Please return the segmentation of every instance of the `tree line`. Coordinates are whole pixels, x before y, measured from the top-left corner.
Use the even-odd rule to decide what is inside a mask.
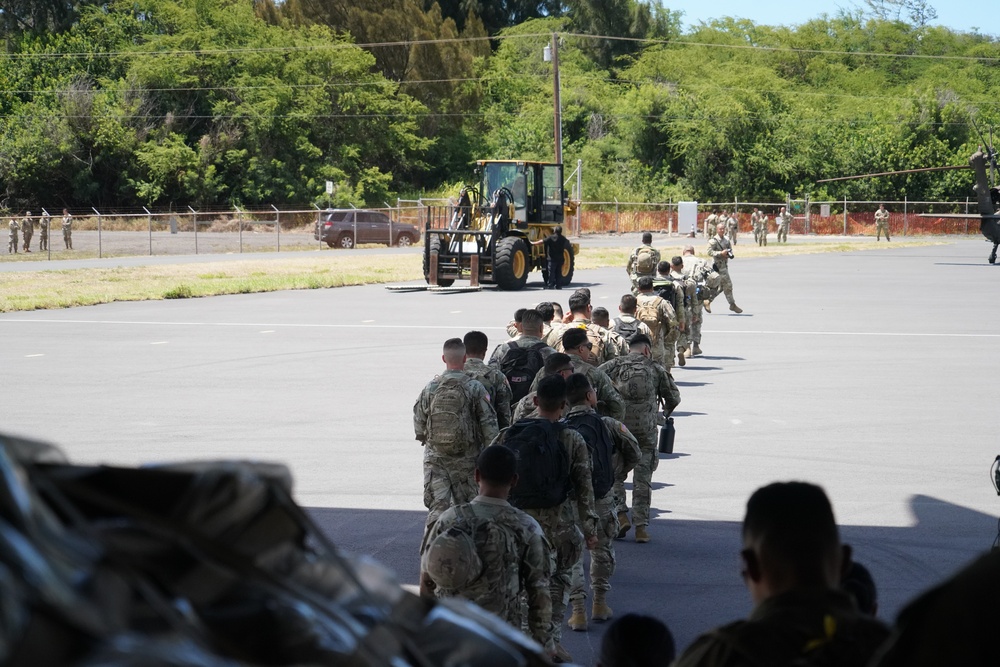
[[[5,47],[0,56],[0,204],[11,211],[35,206],[101,208],[350,205],[379,205],[390,198],[455,193],[477,159],[553,159],[553,71],[541,52],[554,33],[559,39],[564,161],[584,163],[584,195],[589,201],[780,200],[788,194],[821,199],[961,200],[971,193],[970,171],[935,172],[824,184],[815,181],[834,176],[963,163],[1000,122],[1000,44],[994,36],[930,26],[933,10],[924,0],[873,0],[863,9],[824,15],[795,27],[773,27],[725,17],[682,31],[681,14],[644,0],[138,0],[0,0],[0,25]],[[333,195],[325,195],[325,181],[337,184]]]

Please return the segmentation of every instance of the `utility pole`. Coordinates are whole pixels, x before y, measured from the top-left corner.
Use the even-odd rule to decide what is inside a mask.
[[[545,62],[551,61],[553,65],[554,109],[554,126],[555,162],[562,164],[562,142],[561,119],[561,93],[560,74],[558,50],[558,33],[552,33],[551,38],[551,44],[545,47],[543,51],[543,58]]]

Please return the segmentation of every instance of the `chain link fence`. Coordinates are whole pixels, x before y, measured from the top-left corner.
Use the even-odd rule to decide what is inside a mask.
[[[455,205],[448,199],[398,200],[396,204],[364,211],[381,214],[378,218],[389,232],[365,236],[363,215],[347,216],[353,221],[334,238],[318,233],[330,209],[292,210],[268,209],[201,212],[195,210],[163,212],[115,213],[72,211],[71,251],[63,240],[62,214],[49,215],[48,250],[41,250],[40,220],[47,214],[31,216],[34,229],[29,253],[23,252],[23,230],[18,230],[18,254],[0,254],[0,261],[50,258],[220,254],[351,248],[378,243],[384,245],[405,239],[406,244],[418,244],[432,211]],[[913,202],[905,200],[880,202],[862,201],[711,202],[698,204],[697,226],[678,230],[677,202],[580,202],[575,212],[567,218],[564,226],[570,235],[634,233],[652,231],[683,236],[705,234],[705,219],[714,212],[736,215],[741,233],[750,233],[750,215],[756,207],[767,215],[770,232],[775,230],[774,219],[781,206],[789,206],[793,214],[790,234],[841,235],[850,236],[875,234],[874,212],[883,203],[890,212],[889,225],[891,235],[979,235],[979,223],[974,202]],[[25,216],[3,216],[6,222],[13,220],[22,228]],[[935,217],[939,214],[973,214],[970,218]],[[417,236],[400,233],[400,229],[413,227]],[[351,243],[342,243],[344,235],[351,236]]]

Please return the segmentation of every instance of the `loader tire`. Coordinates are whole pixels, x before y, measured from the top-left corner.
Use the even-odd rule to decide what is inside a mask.
[[[530,268],[528,247],[524,240],[515,236],[510,236],[500,240],[496,247],[493,271],[494,282],[500,289],[510,291],[520,290],[524,288]]]

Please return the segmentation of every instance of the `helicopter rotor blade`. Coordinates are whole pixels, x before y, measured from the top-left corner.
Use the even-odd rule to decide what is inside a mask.
[[[953,165],[947,166],[920,168],[874,173],[817,180],[816,183],[821,183],[850,180],[875,177],[914,173],[949,170],[962,169],[967,169],[972,168],[968,165]]]

